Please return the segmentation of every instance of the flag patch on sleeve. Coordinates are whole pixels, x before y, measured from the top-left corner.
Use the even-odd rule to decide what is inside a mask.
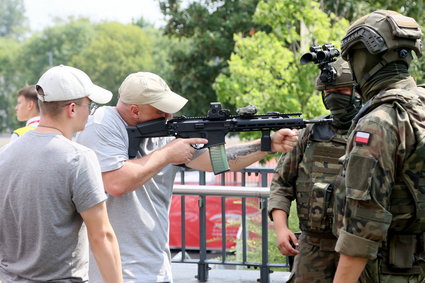
[[[371,137],[371,134],[367,132],[357,131],[355,137],[355,142],[358,144],[368,144]]]

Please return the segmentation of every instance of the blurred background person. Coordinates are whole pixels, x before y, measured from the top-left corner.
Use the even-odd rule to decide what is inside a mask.
[[[17,98],[17,104],[15,108],[16,112],[17,120],[21,122],[26,121],[26,125],[15,130],[13,132],[11,136],[11,142],[28,131],[34,129],[38,126],[40,119],[40,112],[38,103],[38,99],[35,85],[29,85],[19,90]]]

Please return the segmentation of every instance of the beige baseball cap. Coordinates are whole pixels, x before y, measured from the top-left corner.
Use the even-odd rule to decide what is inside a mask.
[[[121,85],[118,91],[120,96],[121,101],[127,104],[135,104],[137,105],[148,104],[166,113],[172,114],[177,112],[187,103],[187,99],[173,92],[162,78],[155,74],[148,72],[139,72],[128,75]]]
[[[61,65],[50,68],[42,75],[37,83],[37,86],[41,87],[44,94],[38,93],[38,98],[42,101],[48,102],[78,99],[85,97],[87,97],[96,103],[101,104],[108,103],[112,98],[112,92],[109,91],[94,84],[86,73],[74,67]]]

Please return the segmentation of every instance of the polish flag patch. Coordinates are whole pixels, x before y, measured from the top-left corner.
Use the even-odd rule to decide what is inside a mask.
[[[371,134],[367,132],[357,131],[355,137],[355,142],[358,144],[368,144],[371,137]]]

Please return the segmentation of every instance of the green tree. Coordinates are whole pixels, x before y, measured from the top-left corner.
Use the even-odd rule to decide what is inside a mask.
[[[172,65],[170,63],[170,52],[178,50],[185,50],[190,48],[190,39],[181,39],[164,35],[161,30],[157,29],[150,25],[142,25],[142,28],[149,38],[150,43],[152,47],[151,54],[153,63],[150,71],[160,76],[169,83],[173,75],[172,69]]]
[[[61,23],[55,26],[47,28],[40,33],[35,34],[24,42],[17,62],[22,76],[22,81],[31,84],[36,83],[41,75],[51,66],[62,64],[66,65],[69,64],[72,57],[82,52],[95,34],[94,26],[86,19],[81,19],[77,20],[71,19],[69,22]]]
[[[11,37],[17,39],[21,37],[26,30],[27,26],[26,22],[25,11],[23,0],[0,0],[0,37]]]
[[[409,0],[405,1],[393,0],[319,0],[320,5],[322,10],[329,14],[332,13],[340,17],[345,18],[351,22],[356,19],[366,14],[378,9],[394,10],[414,18],[420,23],[423,23],[425,16],[423,12],[425,8],[425,4],[424,1]]]
[[[19,43],[15,40],[10,38],[0,37],[0,132],[10,132],[19,125],[15,114],[16,96],[17,90],[24,86],[19,84],[20,82],[14,70],[16,58],[19,51]]]
[[[261,114],[268,111],[289,112],[303,112],[305,117],[309,118],[325,113],[320,96],[314,89],[314,80],[320,70],[313,64],[302,66],[299,61],[300,57],[313,43],[322,44],[330,42],[334,43],[337,47],[348,26],[348,21],[336,17],[333,13],[329,16],[321,10],[317,2],[306,0],[296,0],[290,1],[271,0],[259,2],[254,18],[256,23],[271,26],[272,33],[258,32],[251,36],[246,36],[239,34],[235,36],[236,46],[229,62],[228,75],[223,73],[218,77],[214,86],[220,101],[226,101],[238,107],[254,104],[258,107]]]
[[[80,54],[74,54],[73,58],[70,60],[70,64],[85,71],[92,79],[96,83],[116,93],[120,85],[127,75],[134,72],[143,71],[149,71],[153,70],[152,49],[152,42],[148,35],[138,26],[131,24],[126,25],[114,22],[106,22],[96,26],[95,35],[89,43]],[[115,104],[117,100],[116,95],[111,103]]]
[[[160,0],[160,6],[163,14],[169,19],[165,29],[165,34],[190,39],[190,47],[173,49],[169,59],[173,70],[172,76],[169,81],[172,89],[190,99],[184,110],[187,115],[205,115],[209,107],[209,102],[216,101],[217,97],[212,85],[217,77],[227,66],[227,62],[234,47],[233,33],[247,34],[251,31],[263,28],[252,22],[252,16],[255,10],[258,0],[205,0],[190,2],[186,8],[182,8],[182,0]]]

